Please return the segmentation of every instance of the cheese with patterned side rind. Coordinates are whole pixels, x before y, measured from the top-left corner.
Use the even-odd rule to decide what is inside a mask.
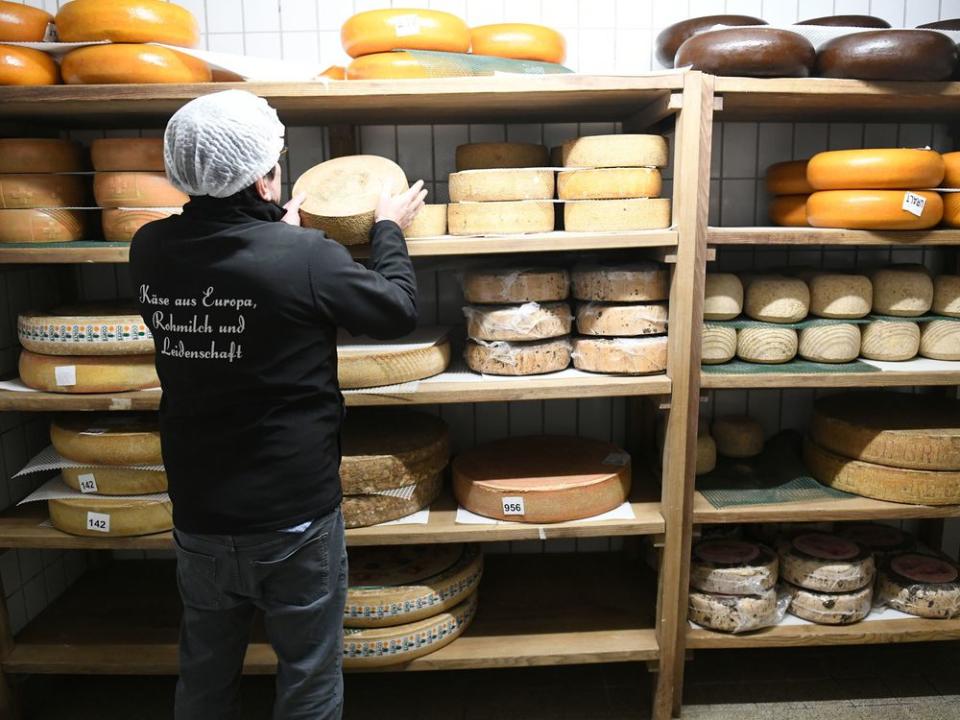
[[[548,200],[553,198],[555,189],[554,174],[552,170],[532,168],[513,168],[509,169],[487,169],[456,172],[449,175],[449,191],[450,201],[454,203],[467,202],[514,201],[527,200]]]
[[[786,582],[782,585],[790,600],[788,610],[791,614],[818,624],[831,625],[848,625],[861,621],[871,612],[873,595],[873,588],[871,584],[858,590],[840,593],[832,593],[818,592],[798,587]]]
[[[703,592],[727,595],[761,595],[775,587],[777,582],[779,562],[775,552],[763,545],[735,540],[707,540],[694,545],[692,552],[690,575],[690,584],[693,589]]]
[[[464,144],[457,147],[455,154],[455,165],[457,171],[480,169],[537,167],[545,167],[549,165],[549,155],[546,147],[539,144],[498,142],[484,142]]]
[[[726,415],[715,418],[711,425],[711,433],[716,443],[718,453],[726,457],[739,458],[747,458],[756,456],[762,452],[764,445],[764,438],[763,429],[759,422],[752,418],[745,416]]]
[[[875,320],[861,327],[861,356],[868,359],[882,361],[905,361],[915,358],[920,350],[921,333],[918,323],[910,321],[897,321]]]
[[[839,323],[835,324],[808,327],[800,330],[798,348],[797,352],[800,357],[811,362],[830,363],[844,363],[853,361],[859,356],[861,344],[861,332],[859,327],[853,324]]]
[[[637,375],[665,372],[667,366],[668,350],[668,338],[662,335],[657,336],[626,338],[612,338],[578,337],[574,339],[572,357],[574,365],[577,369],[599,373]]]
[[[936,320],[922,324],[919,354],[924,357],[938,360],[953,361],[960,360],[960,323],[952,320]]]
[[[920,553],[904,553],[893,555],[887,558],[880,569],[877,587],[878,602],[905,613],[926,618],[953,618],[960,615],[960,568],[946,558]]]
[[[474,304],[500,304],[538,302],[553,302],[567,299],[570,292],[570,276],[566,269],[543,268],[537,269],[472,270],[465,273],[463,280],[463,290],[465,301]]]
[[[810,292],[810,313],[819,317],[837,319],[852,319],[864,317],[870,313],[873,303],[873,288],[871,280],[863,275],[828,273],[814,273],[808,280]]]
[[[667,332],[668,312],[666,304],[619,304],[597,303],[579,303],[576,309],[576,320],[578,332],[584,335],[615,337],[630,337],[662,334]]]
[[[140,536],[168,531],[173,528],[172,505],[169,500],[146,499],[142,500],[102,498],[94,496],[80,498],[48,500],[51,521],[56,529],[69,534],[96,538]],[[97,515],[109,516],[109,530],[106,520],[95,517]]]
[[[746,315],[755,320],[776,323],[792,323],[802,320],[807,316],[810,306],[810,292],[806,283],[800,279],[774,275],[761,275],[753,278],[746,284],[744,310]]]
[[[665,266],[652,262],[641,262],[628,265],[612,266],[575,266],[572,272],[572,289],[573,297],[582,301],[607,302],[642,302],[666,300],[669,295],[669,277]]]
[[[660,171],[654,168],[587,168],[585,169],[558,172],[557,181],[557,197],[562,200],[587,200],[643,198],[655,198],[660,196],[662,189],[662,180]]]
[[[873,293],[873,312],[877,314],[904,317],[920,316],[928,312],[932,307],[934,292],[933,282],[927,270],[921,266],[903,265],[880,269],[872,275]]]
[[[636,199],[601,200],[573,200],[564,202],[564,230],[571,232],[586,232],[625,231],[668,228],[671,222],[671,200],[663,198],[640,198]]]
[[[412,485],[412,490],[403,493],[401,488],[393,491],[382,491],[376,494],[343,495],[342,505],[345,527],[350,528],[370,526],[405,517],[430,505],[439,495],[443,486],[443,476],[439,474]]]
[[[160,383],[155,368],[153,354],[104,357],[92,356],[63,356],[43,355],[23,350],[19,360],[19,372],[21,381],[30,388],[47,392],[90,393],[121,392],[159,387]]]
[[[139,413],[125,413],[93,414],[82,413],[60,416],[51,422],[50,437],[53,447],[64,458],[79,463],[120,466],[135,465],[163,465],[158,418],[155,414]]]
[[[81,175],[59,174],[9,174],[0,176],[0,208],[11,209],[73,207],[85,207],[88,203],[88,185],[86,177]]]
[[[448,205],[448,231],[452,236],[467,236],[536,233],[553,231],[555,226],[555,213],[553,203],[541,201],[505,201],[501,202],[466,203],[452,203]]]
[[[669,163],[668,146],[666,138],[656,135],[630,134],[587,136],[569,140],[563,143],[561,153],[563,166],[568,167],[599,168],[653,167],[664,167]]]
[[[870,585],[875,576],[875,563],[870,551],[851,540],[826,533],[803,533],[782,544],[780,551],[780,572],[781,578],[796,586],[817,592],[837,593],[854,591]]]
[[[49,355],[137,355],[154,352],[154,343],[150,329],[136,310],[131,306],[116,303],[111,305],[81,305],[56,308],[47,313],[35,312],[24,312],[18,318],[18,339],[25,349],[37,353]]]
[[[716,631],[732,633],[747,632],[778,624],[780,618],[776,590],[771,589],[758,596],[721,595],[694,591],[689,594],[689,620],[698,625]]]
[[[703,316],[705,320],[730,320],[741,314],[743,307],[744,290],[740,278],[731,273],[706,273]]]
[[[39,138],[0,138],[0,174],[72,173],[86,170],[83,150],[78,143],[66,140]]]
[[[103,208],[118,208],[122,207],[143,208],[147,207],[180,208],[189,200],[187,195],[173,186],[163,173],[147,172],[99,172],[94,175],[93,189],[97,205]]]
[[[436,343],[425,347],[405,348],[401,346],[395,349],[384,347],[374,350],[366,350],[362,346],[352,347],[338,347],[338,383],[342,389],[352,389],[393,385],[423,379],[437,375],[445,371],[449,365],[451,352],[449,339],[445,336]]]
[[[490,342],[468,340],[463,354],[469,369],[482,374],[515,376],[544,374],[564,370],[570,365],[572,348],[569,338],[564,337],[549,340],[517,343],[500,341]]]
[[[791,328],[761,327],[749,327],[738,330],[737,340],[737,356],[743,360],[749,362],[767,364],[780,364],[788,362],[794,359],[798,351],[799,343],[797,331]]]
[[[130,242],[137,231],[146,224],[180,213],[180,208],[112,208],[103,210],[101,214],[101,222],[105,240],[111,242]]]
[[[701,342],[701,363],[708,365],[725,363],[736,357],[737,339],[737,331],[733,328],[714,325],[705,325],[702,331]]]
[[[84,238],[87,222],[86,212],[59,208],[26,208],[24,209],[0,209],[0,243],[53,243],[77,241]]]

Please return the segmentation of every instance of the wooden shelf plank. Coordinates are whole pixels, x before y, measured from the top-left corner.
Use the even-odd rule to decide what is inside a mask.
[[[765,227],[712,227],[708,229],[707,242],[714,245],[876,245],[889,246],[960,245],[960,229],[936,229],[925,231],[876,231],[820,228],[793,228],[769,226]]]
[[[907,361],[899,364],[903,369],[875,372],[813,373],[787,373],[769,372],[749,374],[706,372],[701,373],[701,388],[706,389],[796,388],[932,386],[960,384],[960,362],[943,363],[945,369],[933,371],[918,369],[919,361]]]
[[[659,655],[653,623],[655,580],[617,554],[487,556],[477,617],[465,634],[442,650],[392,670],[432,670],[641,661],[655,660]],[[173,564],[163,561],[116,562],[110,567],[88,573],[17,636],[15,647],[2,663],[5,672],[65,674],[177,674],[177,633],[180,613]],[[252,674],[275,673],[276,658],[257,627],[243,671]]]

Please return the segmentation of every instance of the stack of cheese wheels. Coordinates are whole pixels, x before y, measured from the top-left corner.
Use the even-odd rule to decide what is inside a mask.
[[[49,54],[22,46],[0,44],[0,85],[47,85],[60,83],[59,66]],[[45,11],[17,2],[1,1],[0,6],[0,43],[40,42],[44,40],[49,24],[53,22],[53,16]]]
[[[164,174],[163,138],[110,138],[94,140],[91,146],[91,159],[95,171],[94,190],[97,201],[102,208],[102,226],[105,241],[129,242],[140,227],[152,221],[162,219],[180,211],[188,197],[169,183]]]
[[[449,433],[446,423],[433,415],[404,409],[359,408],[348,412],[341,436],[342,456],[340,472],[343,495],[342,509],[347,527],[369,526],[404,517],[430,505],[440,492],[443,484],[443,472],[449,461]]]
[[[64,82],[70,84],[158,83],[198,83],[211,81],[211,70],[205,62],[163,46],[168,45],[191,48],[199,44],[200,35],[197,20],[188,10],[171,2],[160,0],[113,0],[107,4],[100,0],[73,0],[62,6],[55,19],[59,39],[64,42],[89,42],[110,41],[109,44],[88,45],[69,52],[62,58],[61,69]]]
[[[451,235],[464,236],[531,233],[552,231],[556,225],[553,201],[555,186],[554,171],[547,167],[547,150],[544,146],[524,143],[473,143],[457,147],[456,155],[457,172],[449,174],[449,192],[451,203],[448,207],[448,227]]]
[[[785,325],[803,320],[808,315],[810,304],[810,290],[802,279],[778,275],[758,275],[744,280],[745,290],[744,312],[749,318],[766,323]],[[769,364],[778,364],[790,361],[796,356],[799,344],[797,331],[791,327],[762,326],[741,328],[738,333],[737,354],[740,359],[749,362]]]
[[[471,304],[464,308],[469,339],[465,348],[464,357],[469,367],[476,372],[495,375],[532,375],[558,371],[569,367],[571,356],[570,332],[573,319],[567,301],[570,285],[569,273],[565,269],[545,268],[532,269],[478,270],[466,272],[463,281],[464,298]]]
[[[737,331],[733,328],[717,324],[716,321],[733,320],[742,313],[744,292],[740,278],[730,273],[708,273],[706,276],[703,312],[705,323],[702,333],[701,362],[705,364],[721,364],[731,360],[736,356],[737,340]]]
[[[572,273],[573,296],[578,301],[577,322],[580,335],[574,339],[572,356],[575,367],[586,371],[619,374],[646,374],[664,372],[666,368],[668,340],[666,335],[667,309],[666,301],[669,296],[669,279],[665,267],[655,262],[640,262],[632,264],[601,266],[577,266]]]
[[[454,493],[460,504],[472,513],[501,520],[534,523],[553,523],[593,517],[615,509],[627,500],[631,485],[631,466],[629,454],[613,444],[588,438],[559,436],[508,437],[459,454],[452,463]]]
[[[846,319],[861,319],[870,313],[873,301],[873,286],[869,277],[862,275],[824,272],[815,272],[804,275],[810,290],[810,315],[837,322],[810,325],[800,330],[798,354],[805,360],[826,363],[838,363],[851,362],[861,354],[861,330],[858,324],[841,322]]]
[[[764,545],[732,539],[711,539],[698,543],[692,550],[690,576],[689,619],[696,624],[714,630],[733,633],[747,632],[777,624],[780,618],[776,590],[779,562],[776,554]]]
[[[923,189],[939,187],[946,168],[940,153],[922,149],[865,149],[822,152],[812,157],[807,166],[807,180],[814,191],[807,200],[807,222],[814,227],[878,230],[917,230],[930,228],[938,224],[943,216],[943,203],[940,194]]]
[[[766,176],[766,189],[773,196],[768,206],[768,213],[772,224],[780,226],[807,226],[806,208],[807,200],[813,189],[807,180],[807,160],[797,160],[777,163],[768,168]]]
[[[934,319],[921,324],[920,355],[932,359],[956,361],[960,359],[960,275],[940,275],[934,278],[934,294],[932,304],[932,312],[945,317],[943,319]]]
[[[764,435],[762,425],[756,420],[747,416],[724,415],[714,418],[711,427],[711,433],[716,445],[716,450],[718,454],[728,458],[741,459],[754,457],[760,454],[764,448]]]
[[[45,243],[77,241],[83,238],[87,219],[84,212],[76,208],[88,206],[89,186],[88,177],[76,173],[87,169],[82,147],[73,142],[57,139],[11,138],[0,140],[0,242],[13,243]]]
[[[901,265],[879,269],[872,274],[873,296],[872,310],[874,315],[885,316],[874,320],[862,328],[861,356],[869,359],[884,361],[905,361],[913,358],[920,352],[921,332],[918,322],[912,319],[925,315],[932,307],[934,290],[932,279],[926,269],[917,265]]]
[[[66,533],[95,537],[145,535],[172,529],[172,506],[166,495],[137,498],[167,491],[167,479],[162,464],[158,419],[155,415],[106,413],[91,416],[84,414],[60,417],[51,422],[50,435],[53,448],[72,465],[61,469],[63,481],[73,489],[83,493],[85,497],[53,499],[49,501],[51,521],[55,527]]]
[[[564,36],[555,30],[544,26],[524,23],[503,23],[473,27],[470,32],[471,50],[474,55],[494,56],[517,60],[524,60],[558,64],[564,62],[566,55],[566,44]]]
[[[154,346],[150,329],[134,308],[122,304],[63,307],[47,312],[29,312],[21,314],[18,321],[18,337],[23,348],[19,362],[20,379],[27,387],[48,392],[69,393],[117,392],[158,387],[159,382],[154,365]]]
[[[930,619],[948,619],[960,616],[960,567],[954,562],[944,557],[924,553],[907,552],[892,555],[885,559],[880,566],[877,587],[878,600],[882,604],[904,613]]]
[[[343,666],[349,669],[365,669],[405,663],[436,651],[452,642],[467,629],[476,612],[479,586],[483,570],[483,557],[477,545],[439,544],[418,546],[372,547],[352,548],[350,552],[349,577],[344,616]]]
[[[873,391],[835,395],[818,400],[804,448],[804,460],[808,470],[819,482],[843,491],[886,501],[927,505],[960,505],[960,402],[936,396]]]
[[[669,227],[671,222],[670,199],[660,198],[662,183],[660,169],[669,163],[667,140],[663,136],[651,135],[622,134],[616,135],[579,137],[563,143],[560,153],[564,170],[559,173],[557,180],[557,196],[564,204],[564,229],[569,232],[629,231]]]
[[[416,8],[395,8],[361,12],[349,18],[341,28],[342,47],[353,60],[346,68],[345,76],[347,80],[418,79],[443,76],[450,73],[429,67],[408,50],[456,53],[467,53],[470,47],[470,31],[463,19],[446,12]]]

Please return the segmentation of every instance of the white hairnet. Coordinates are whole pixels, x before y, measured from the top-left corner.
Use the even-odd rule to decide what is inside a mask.
[[[284,126],[278,119],[276,111],[263,99],[244,90],[228,90],[199,97],[187,103],[174,114],[167,125],[164,137],[164,157],[167,176],[173,185],[189,195],[207,195],[220,198],[227,197],[251,185],[270,171],[277,162],[284,144]]]

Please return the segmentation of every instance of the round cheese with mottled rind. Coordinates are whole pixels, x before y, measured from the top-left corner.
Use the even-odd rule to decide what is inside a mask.
[[[420,380],[437,375],[445,371],[449,365],[451,352],[449,339],[445,337],[430,346],[407,348],[400,346],[394,349],[388,346],[374,350],[367,350],[362,347],[350,348],[338,347],[338,384],[343,389],[352,389],[385,386]]]
[[[837,534],[856,541],[874,553],[875,558],[897,552],[901,552],[913,549],[916,543],[915,537],[893,526],[879,523],[853,522],[837,523]]]
[[[116,499],[91,495],[83,498],[58,499],[48,501],[51,522],[56,529],[69,534],[97,538],[138,536],[164,532],[173,529],[172,504],[168,499]],[[99,516],[109,516],[109,529],[107,529],[107,519]]]
[[[922,324],[919,354],[923,357],[940,360],[955,361],[960,360],[960,322],[949,320],[936,320]]]
[[[154,352],[154,342],[150,329],[133,306],[118,303],[107,305],[84,305],[59,307],[47,312],[25,312],[18,316],[18,340],[26,350],[47,355],[138,355]]]
[[[663,136],[638,134],[607,135],[587,136],[569,140],[563,143],[561,152],[563,164],[566,167],[603,168],[647,167],[665,167],[669,161],[667,140]]]
[[[572,232],[626,231],[668,228],[671,222],[671,200],[663,198],[640,198],[636,199],[602,200],[572,200],[564,203],[564,230]]]
[[[429,506],[439,495],[443,486],[443,476],[439,474],[407,487],[366,494],[344,495],[342,501],[342,510],[346,528],[364,527],[375,525],[407,516]]]
[[[870,279],[862,275],[827,273],[815,273],[808,280],[810,295],[810,313],[823,318],[844,319],[862,318],[870,313],[873,302],[873,287]]]
[[[480,169],[509,168],[544,167],[549,166],[549,155],[546,147],[542,145],[526,143],[492,142],[462,144],[457,147],[455,154],[455,163],[457,171]]]
[[[662,190],[662,180],[660,171],[654,168],[589,168],[585,169],[560,172],[557,177],[557,197],[562,200],[573,200],[651,198],[659,197]]]
[[[572,358],[575,368],[585,371],[612,374],[638,375],[664,372],[667,366],[668,348],[668,338],[662,335],[658,336],[627,338],[602,338],[578,337],[573,342]]]
[[[715,325],[705,325],[702,331],[701,340],[701,363],[708,365],[727,363],[736,356],[737,340],[737,332],[734,328]]]
[[[533,168],[513,168],[511,169],[487,169],[456,172],[449,175],[449,194],[451,202],[457,203],[464,202],[515,201],[524,200],[541,200],[554,198],[555,185],[553,170]]]
[[[163,173],[155,172],[99,172],[94,175],[93,191],[97,205],[103,208],[118,208],[122,207],[137,208],[151,207],[172,208],[180,208],[190,199],[187,195],[172,185]]]
[[[72,210],[60,208],[24,208],[22,209],[0,209],[0,243],[48,243],[69,242],[84,239],[87,223],[86,211]]]
[[[573,295],[577,300],[600,302],[642,302],[666,300],[669,295],[669,277],[666,269],[663,265],[652,262],[641,262],[628,265],[610,266],[576,266],[572,272],[572,287]]]
[[[158,417],[151,413],[75,413],[61,416],[51,422],[50,437],[53,447],[64,458],[79,463],[120,466],[133,465],[163,465]]]
[[[778,576],[778,557],[769,547],[745,541],[720,539],[703,541],[693,546],[690,573],[690,585],[695,590],[726,595],[761,595],[775,587]]]
[[[447,204],[425,204],[420,209],[414,219],[403,231],[406,240],[428,237],[436,237],[445,235],[447,231]]]
[[[93,140],[90,148],[92,164],[96,171],[142,171],[164,172],[165,168],[162,137],[154,138],[102,138]]]
[[[777,624],[780,619],[776,590],[771,589],[758,596],[721,595],[694,591],[689,594],[689,620],[698,625],[717,631],[732,633],[748,632]]]
[[[130,242],[137,231],[146,224],[180,213],[181,208],[138,208],[134,209],[122,208],[103,209],[101,216],[101,222],[105,240],[111,242]]]
[[[918,323],[910,321],[898,321],[876,320],[861,327],[861,356],[868,359],[880,361],[904,361],[912,359],[918,354],[920,347],[921,333]]]
[[[765,364],[780,364],[788,362],[794,359],[798,351],[799,341],[797,331],[791,328],[763,327],[747,327],[739,330],[737,340],[737,356],[744,361]]]
[[[945,558],[926,554],[910,552],[889,556],[880,568],[877,592],[879,602],[887,606],[905,613],[927,618],[953,618],[960,615],[960,567]]]
[[[748,458],[758,455],[763,451],[764,443],[763,427],[753,417],[728,415],[718,417],[713,420],[711,427],[711,433],[715,440],[718,453],[726,457],[739,458]]]
[[[64,356],[42,355],[23,350],[19,360],[19,372],[21,381],[30,388],[48,392],[77,393],[98,393],[131,391],[159,387],[160,383],[155,368],[153,354],[98,357],[94,356]]]
[[[755,320],[776,323],[791,323],[801,321],[807,316],[810,306],[810,292],[807,284],[801,279],[774,275],[765,275],[752,278],[746,286],[744,309],[745,314]]]
[[[0,174],[37,173],[66,173],[82,171],[86,169],[83,150],[79,144],[68,140],[45,138],[1,138],[0,143]],[[0,18],[3,11],[0,6]],[[0,28],[4,24],[0,21]]]
[[[861,330],[856,324],[839,323],[827,325],[817,325],[804,328],[799,331],[798,355],[802,358],[811,362],[830,363],[844,363],[853,361],[859,356],[861,344]]]
[[[463,290],[465,301],[474,304],[496,304],[561,301],[568,298],[570,291],[570,276],[566,269],[542,268],[540,269],[503,269],[473,270],[465,273],[463,279]]]
[[[452,203],[448,205],[448,231],[452,236],[472,236],[553,232],[555,225],[555,210],[552,202],[538,201],[504,201],[499,202],[465,203]]]
[[[509,342],[501,341],[489,342],[468,340],[464,352],[465,361],[470,369],[481,374],[516,376],[545,374],[566,369],[570,365],[572,346],[568,337],[563,337],[543,341],[525,342]]]
[[[706,433],[701,432],[698,436],[697,440],[696,459],[695,474],[700,475],[707,474],[715,469],[717,461],[717,451],[716,444],[712,436]]]
[[[870,551],[852,540],[829,534],[812,532],[797,535],[782,545],[780,555],[780,574],[783,579],[796,586],[818,592],[851,592],[870,585],[874,579],[875,571],[874,560]]]
[[[0,174],[0,208],[9,209],[75,207],[82,207],[88,205],[88,179],[83,175],[60,174]]]
[[[568,335],[571,329],[573,318],[568,303],[527,303],[520,305],[490,305],[464,306],[463,311],[467,321],[467,334],[469,338],[487,341],[510,341],[515,342],[539,340]]]
[[[954,317],[960,317],[960,275],[939,275],[934,280],[934,297],[932,307],[933,312],[942,315]]]
[[[95,467],[65,467],[60,470],[62,479],[67,486],[77,491],[107,495],[123,496],[153,494],[167,491],[168,483],[165,471],[105,466]]]
[[[847,625],[861,621],[869,614],[872,606],[873,592],[872,585],[848,592],[838,593],[824,593],[801,588],[786,582],[782,585],[790,600],[788,610],[791,614],[818,624],[831,625]]]
[[[743,285],[739,277],[731,273],[706,273],[703,314],[705,320],[729,320],[738,316],[742,311],[744,294]]]
[[[933,282],[927,270],[921,266],[902,265],[884,268],[877,271],[872,275],[873,293],[873,312],[877,314],[905,317],[913,317],[923,315],[932,308],[934,289]]]
[[[629,337],[667,333],[668,312],[666,304],[628,304],[582,303],[577,306],[576,313],[577,330],[580,334],[613,337]]]

